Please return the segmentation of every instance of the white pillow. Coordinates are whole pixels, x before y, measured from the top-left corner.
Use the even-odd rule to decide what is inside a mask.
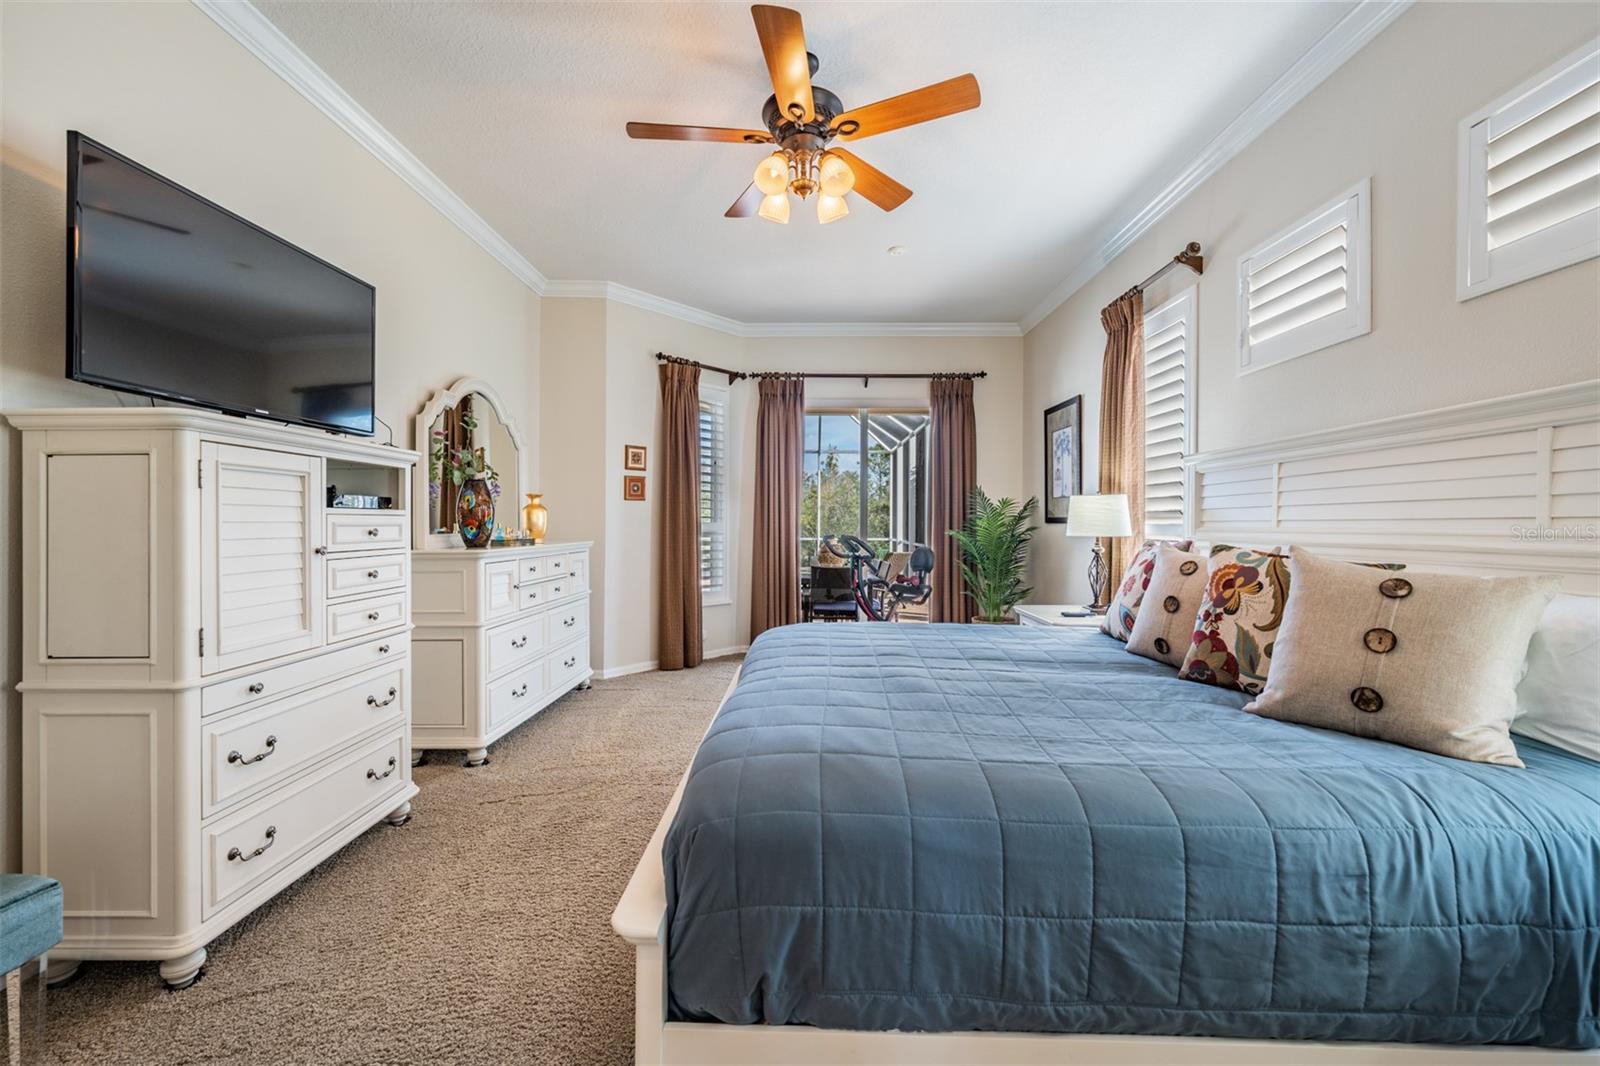
[[[1518,710],[1510,731],[1545,742],[1589,759],[1600,761],[1600,597],[1557,595],[1545,610],[1529,646],[1526,674],[1517,689]]]

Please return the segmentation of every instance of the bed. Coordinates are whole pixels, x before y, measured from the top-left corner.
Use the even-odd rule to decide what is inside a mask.
[[[667,1015],[670,1022],[809,1027],[852,1032],[977,1030],[1591,1048],[1600,1043],[1600,777],[1593,763],[1532,741],[1519,741],[1526,771],[1481,765],[1244,714],[1240,694],[1183,681],[1097,632],[1067,629],[867,625],[786,627],[759,638],[690,768],[662,847]]]

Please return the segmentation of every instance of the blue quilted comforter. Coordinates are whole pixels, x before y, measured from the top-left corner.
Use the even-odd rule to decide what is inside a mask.
[[[699,750],[665,846],[671,1012],[674,1019],[905,1030],[1016,1030],[1597,1047],[1600,1036],[1600,765],[1520,739],[1526,770],[1476,764],[1244,714],[1241,695],[1186,681],[1089,630],[971,626],[812,625],[769,631],[750,649],[741,680]]]

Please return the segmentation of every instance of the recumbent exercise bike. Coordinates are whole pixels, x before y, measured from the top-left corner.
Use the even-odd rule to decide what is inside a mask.
[[[823,538],[824,547],[832,554],[848,561],[852,599],[812,604],[813,617],[837,620],[857,620],[860,614],[870,621],[894,622],[902,606],[924,604],[930,599],[932,588],[930,578],[935,559],[933,551],[925,545],[914,547],[905,572],[890,579],[886,578],[888,560],[879,560],[876,551],[867,543],[854,535],[828,535]]]

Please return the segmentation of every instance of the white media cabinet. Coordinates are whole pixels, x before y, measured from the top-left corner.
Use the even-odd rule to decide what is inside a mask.
[[[413,717],[413,743],[416,749],[465,749],[467,766],[481,765],[488,760],[487,746],[574,688],[587,688],[592,674],[589,651],[589,542],[482,548],[436,548],[414,551],[416,693]]]
[[[57,878],[65,892],[65,939],[50,954],[58,981],[85,959],[158,960],[166,983],[181,989],[198,977],[210,941],[375,823],[403,824],[416,791],[410,775],[410,471],[417,453],[333,434],[181,408],[44,409],[6,413],[22,434],[23,626],[23,858],[25,869]],[[327,485],[391,498],[392,509],[349,510],[327,506]]]

